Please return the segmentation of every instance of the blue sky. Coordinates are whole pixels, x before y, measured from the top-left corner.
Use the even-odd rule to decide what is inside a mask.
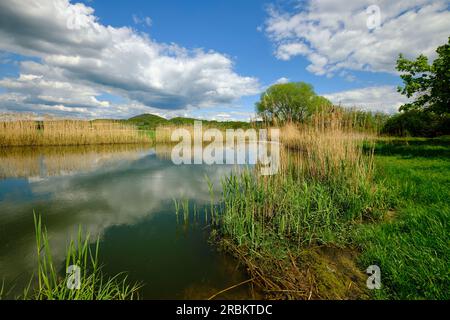
[[[405,100],[394,88],[401,83],[394,69],[396,56],[400,51],[413,58],[422,52],[433,58],[436,47],[446,41],[450,31],[450,13],[447,1],[430,1],[424,0],[396,2],[380,0],[330,1],[259,1],[255,0],[199,1],[100,1],[36,0],[33,5],[17,3],[13,0],[4,0],[0,6],[0,112],[18,111],[90,118],[95,117],[122,118],[145,112],[155,113],[167,117],[182,115],[222,120],[231,119],[246,120],[254,115],[254,104],[263,90],[278,81],[304,81],[312,84],[318,94],[324,95],[335,103],[371,110],[394,112]]]

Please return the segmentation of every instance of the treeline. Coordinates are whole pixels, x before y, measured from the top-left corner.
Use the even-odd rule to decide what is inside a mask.
[[[328,124],[329,119],[338,117],[342,125],[354,129],[399,136],[412,136],[433,137],[450,134],[450,37],[447,43],[437,48],[437,58],[430,64],[426,56],[421,55],[414,60],[408,60],[400,53],[397,63],[397,68],[404,85],[398,87],[398,92],[413,101],[400,107],[400,113],[391,116],[381,113],[367,112],[355,109],[348,109],[333,105],[329,100],[316,94],[313,89],[312,85],[302,82],[275,84],[262,93],[260,99],[256,104],[256,111],[264,123],[277,125],[292,122],[299,124],[316,124],[318,117],[324,126]]]
[[[126,120],[120,120],[120,121],[137,126],[140,130],[154,130],[158,127],[173,126],[190,126],[194,124],[194,121],[198,120],[198,119],[183,117],[177,117],[170,119],[166,119],[162,117],[156,115],[150,114],[142,114]],[[247,128],[251,126],[250,122],[236,121],[224,121],[206,120],[202,120],[203,124],[211,127],[220,128]]]
[[[414,60],[409,60],[405,58],[400,53],[397,63],[397,70],[402,73],[400,76],[404,84],[397,89],[400,93],[412,99],[412,102],[404,105],[400,107],[400,113],[393,116],[386,122],[382,132],[386,134],[404,136],[414,136],[433,137],[450,134],[450,36],[447,43],[437,48],[437,58],[430,64],[426,56],[421,55]]]
[[[382,134],[405,137],[407,136],[418,137],[434,137],[446,135],[450,135],[450,114],[448,113],[442,115],[438,115],[434,113],[421,110],[411,110],[402,112],[389,117],[382,128],[380,133]]]

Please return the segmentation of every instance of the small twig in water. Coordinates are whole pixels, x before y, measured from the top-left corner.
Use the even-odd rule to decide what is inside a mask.
[[[232,286],[220,291],[217,293],[208,298],[207,300],[211,300],[217,296],[223,293],[239,286],[252,281],[256,278],[252,278],[247,280],[246,280],[242,282]]]

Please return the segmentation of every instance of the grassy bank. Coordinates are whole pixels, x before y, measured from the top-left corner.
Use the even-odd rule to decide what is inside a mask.
[[[37,272],[31,279],[28,287],[24,289],[23,294],[17,298],[29,300],[126,300],[138,298],[139,285],[135,284],[128,284],[127,277],[123,274],[119,274],[112,277],[107,277],[103,272],[98,260],[99,248],[99,240],[97,240],[95,247],[92,249],[90,235],[84,235],[80,227],[76,240],[69,243],[65,259],[64,268],[55,263],[52,254],[46,229],[42,224],[40,216],[35,216],[36,247],[37,259]],[[70,289],[67,284],[73,283],[73,279],[70,274],[64,273],[70,265],[77,265],[80,269],[80,285],[78,289]],[[2,285],[0,288],[0,298],[7,294],[5,289]]]
[[[275,176],[261,177],[247,171],[226,179],[223,184],[224,195],[219,222],[213,235],[223,248],[234,253],[246,266],[255,283],[264,290],[267,298],[309,299],[423,298],[448,299],[449,269],[449,176],[448,142],[440,143],[424,141],[413,144],[396,144],[392,142],[380,142],[375,146],[359,135],[337,128],[299,130],[289,128],[281,135],[290,149],[284,150],[281,172]],[[373,264],[381,266],[383,288],[379,291],[366,290],[364,269]]]
[[[6,121],[0,122],[0,147],[11,146],[50,146],[73,145],[110,144],[147,143],[152,141],[151,137],[144,131],[138,130],[135,126],[113,121],[94,121],[72,120],[48,120],[44,121],[22,120]]]
[[[360,260],[362,265],[377,264],[381,267],[383,288],[375,293],[375,297],[386,299],[450,299],[450,293],[450,184],[450,138],[439,139],[408,139],[379,142],[375,150],[378,182],[388,186],[391,198],[395,201],[395,209],[390,212],[387,221],[378,224],[363,226],[354,240],[361,245],[362,253]]]

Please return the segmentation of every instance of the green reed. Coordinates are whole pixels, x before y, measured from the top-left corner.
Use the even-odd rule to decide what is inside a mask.
[[[71,240],[68,246],[65,261],[65,272],[71,264],[79,267],[81,271],[81,280],[79,289],[70,289],[67,285],[69,279],[69,275],[62,275],[64,272],[59,272],[59,266],[54,262],[50,247],[47,229],[42,224],[41,217],[34,214],[34,221],[36,237],[37,263],[37,277],[30,280],[30,284],[24,291],[22,299],[51,300],[124,300],[137,298],[140,285],[136,284],[128,284],[127,276],[123,273],[110,277],[105,276],[99,263],[99,239],[96,240],[94,249],[91,248],[91,240],[89,234],[84,235],[81,226],[78,231],[76,241]],[[35,283],[35,287],[31,288],[31,283]]]

